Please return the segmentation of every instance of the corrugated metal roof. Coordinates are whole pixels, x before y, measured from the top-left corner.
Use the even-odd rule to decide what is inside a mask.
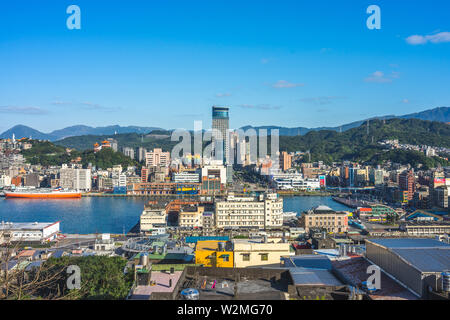
[[[390,249],[399,248],[428,248],[449,247],[450,249],[450,244],[443,243],[437,240],[426,238],[401,238],[399,239],[368,239],[368,241],[375,243]]]
[[[300,256],[293,256],[285,258],[285,266],[290,267],[297,267],[304,268],[315,269],[332,270],[332,265],[330,260],[327,256],[319,255],[302,255]]]
[[[450,269],[450,245],[449,247],[433,248],[395,248],[391,250],[410,263],[416,268],[423,272],[441,272]]]
[[[289,271],[292,277],[294,284],[298,286],[302,285],[323,286],[341,286],[344,284],[336,278],[330,271],[326,270],[317,270],[302,268],[289,268]]]

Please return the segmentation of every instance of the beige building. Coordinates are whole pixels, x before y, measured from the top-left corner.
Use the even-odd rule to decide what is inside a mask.
[[[277,227],[281,227],[283,223],[283,199],[278,197],[276,193],[269,193],[263,194],[258,197],[235,197],[233,193],[230,193],[226,199],[217,201],[216,200],[215,215],[216,228],[228,228],[239,227],[263,229]]]
[[[169,166],[170,164],[170,152],[163,152],[161,148],[154,148],[153,151],[147,152],[145,156],[146,161],[146,165],[147,167],[152,166]]]
[[[290,244],[280,242],[278,243],[262,242],[247,240],[234,240],[233,243],[234,251],[234,267],[238,268],[275,264],[280,264],[280,257],[292,255],[295,253],[290,251]]]
[[[145,206],[144,210],[140,217],[140,231],[150,231],[154,229],[159,227],[163,227],[167,225],[167,216],[165,207],[157,204],[152,204]]]
[[[303,213],[300,221],[301,225],[305,228],[305,232],[308,233],[311,228],[319,228],[324,229],[328,232],[336,233],[347,232],[348,230],[348,217],[346,212],[337,212],[326,206],[322,205]]]
[[[178,221],[179,227],[188,228],[201,228],[203,225],[203,218],[204,208],[203,206],[193,205],[184,205],[186,206],[182,206],[179,215]]]

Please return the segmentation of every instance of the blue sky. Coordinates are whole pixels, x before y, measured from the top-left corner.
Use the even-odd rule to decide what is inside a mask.
[[[206,128],[211,126],[211,105],[230,106],[230,127],[237,127],[248,124],[315,127],[338,125],[378,115],[404,114],[441,106],[450,106],[450,25],[448,1],[304,1],[194,0],[112,1],[84,0],[32,1],[17,0],[0,2],[0,132],[16,124],[25,124],[45,132],[76,124],[99,126],[116,124],[192,129],[194,120],[203,120]],[[73,3],[81,8],[81,30],[69,30],[66,26],[66,8]],[[373,3],[381,8],[381,30],[368,30],[366,8]]]

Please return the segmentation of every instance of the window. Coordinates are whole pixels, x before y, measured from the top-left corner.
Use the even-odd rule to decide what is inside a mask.
[[[224,262],[228,262],[229,260],[229,255],[225,255],[221,256]]]
[[[242,255],[242,260],[245,261],[250,261],[250,255],[249,253],[245,253],[243,254]]]
[[[268,261],[268,254],[267,253],[263,253],[262,255],[261,253],[261,261]]]

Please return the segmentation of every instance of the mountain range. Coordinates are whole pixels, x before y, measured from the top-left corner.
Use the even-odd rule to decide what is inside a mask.
[[[68,127],[48,133],[44,133],[24,125],[17,125],[0,134],[0,138],[11,138],[14,132],[16,138],[31,137],[34,139],[55,141],[74,136],[93,135],[110,135],[128,133],[146,134],[156,130],[163,130],[162,128],[156,127],[123,126],[115,125],[100,127],[93,127],[82,125],[77,125]],[[241,128],[245,130],[252,128],[256,130],[261,129],[278,129],[281,136],[293,136],[304,135],[311,131],[331,130],[344,132],[350,129],[358,127],[365,122],[369,120],[384,120],[396,118],[407,119],[416,119],[443,122],[450,122],[450,107],[440,107],[427,110],[421,112],[408,114],[399,116],[391,115],[370,118],[334,127],[319,127],[315,128],[299,127],[291,128],[276,126],[245,126]]]
[[[123,126],[115,125],[100,127],[93,127],[82,125],[77,125],[68,127],[48,133],[44,133],[24,125],[17,125],[0,134],[0,138],[11,138],[14,132],[16,138],[31,137],[34,139],[55,141],[74,136],[93,135],[109,135],[131,133],[146,134],[154,130],[162,130],[158,127]]]

